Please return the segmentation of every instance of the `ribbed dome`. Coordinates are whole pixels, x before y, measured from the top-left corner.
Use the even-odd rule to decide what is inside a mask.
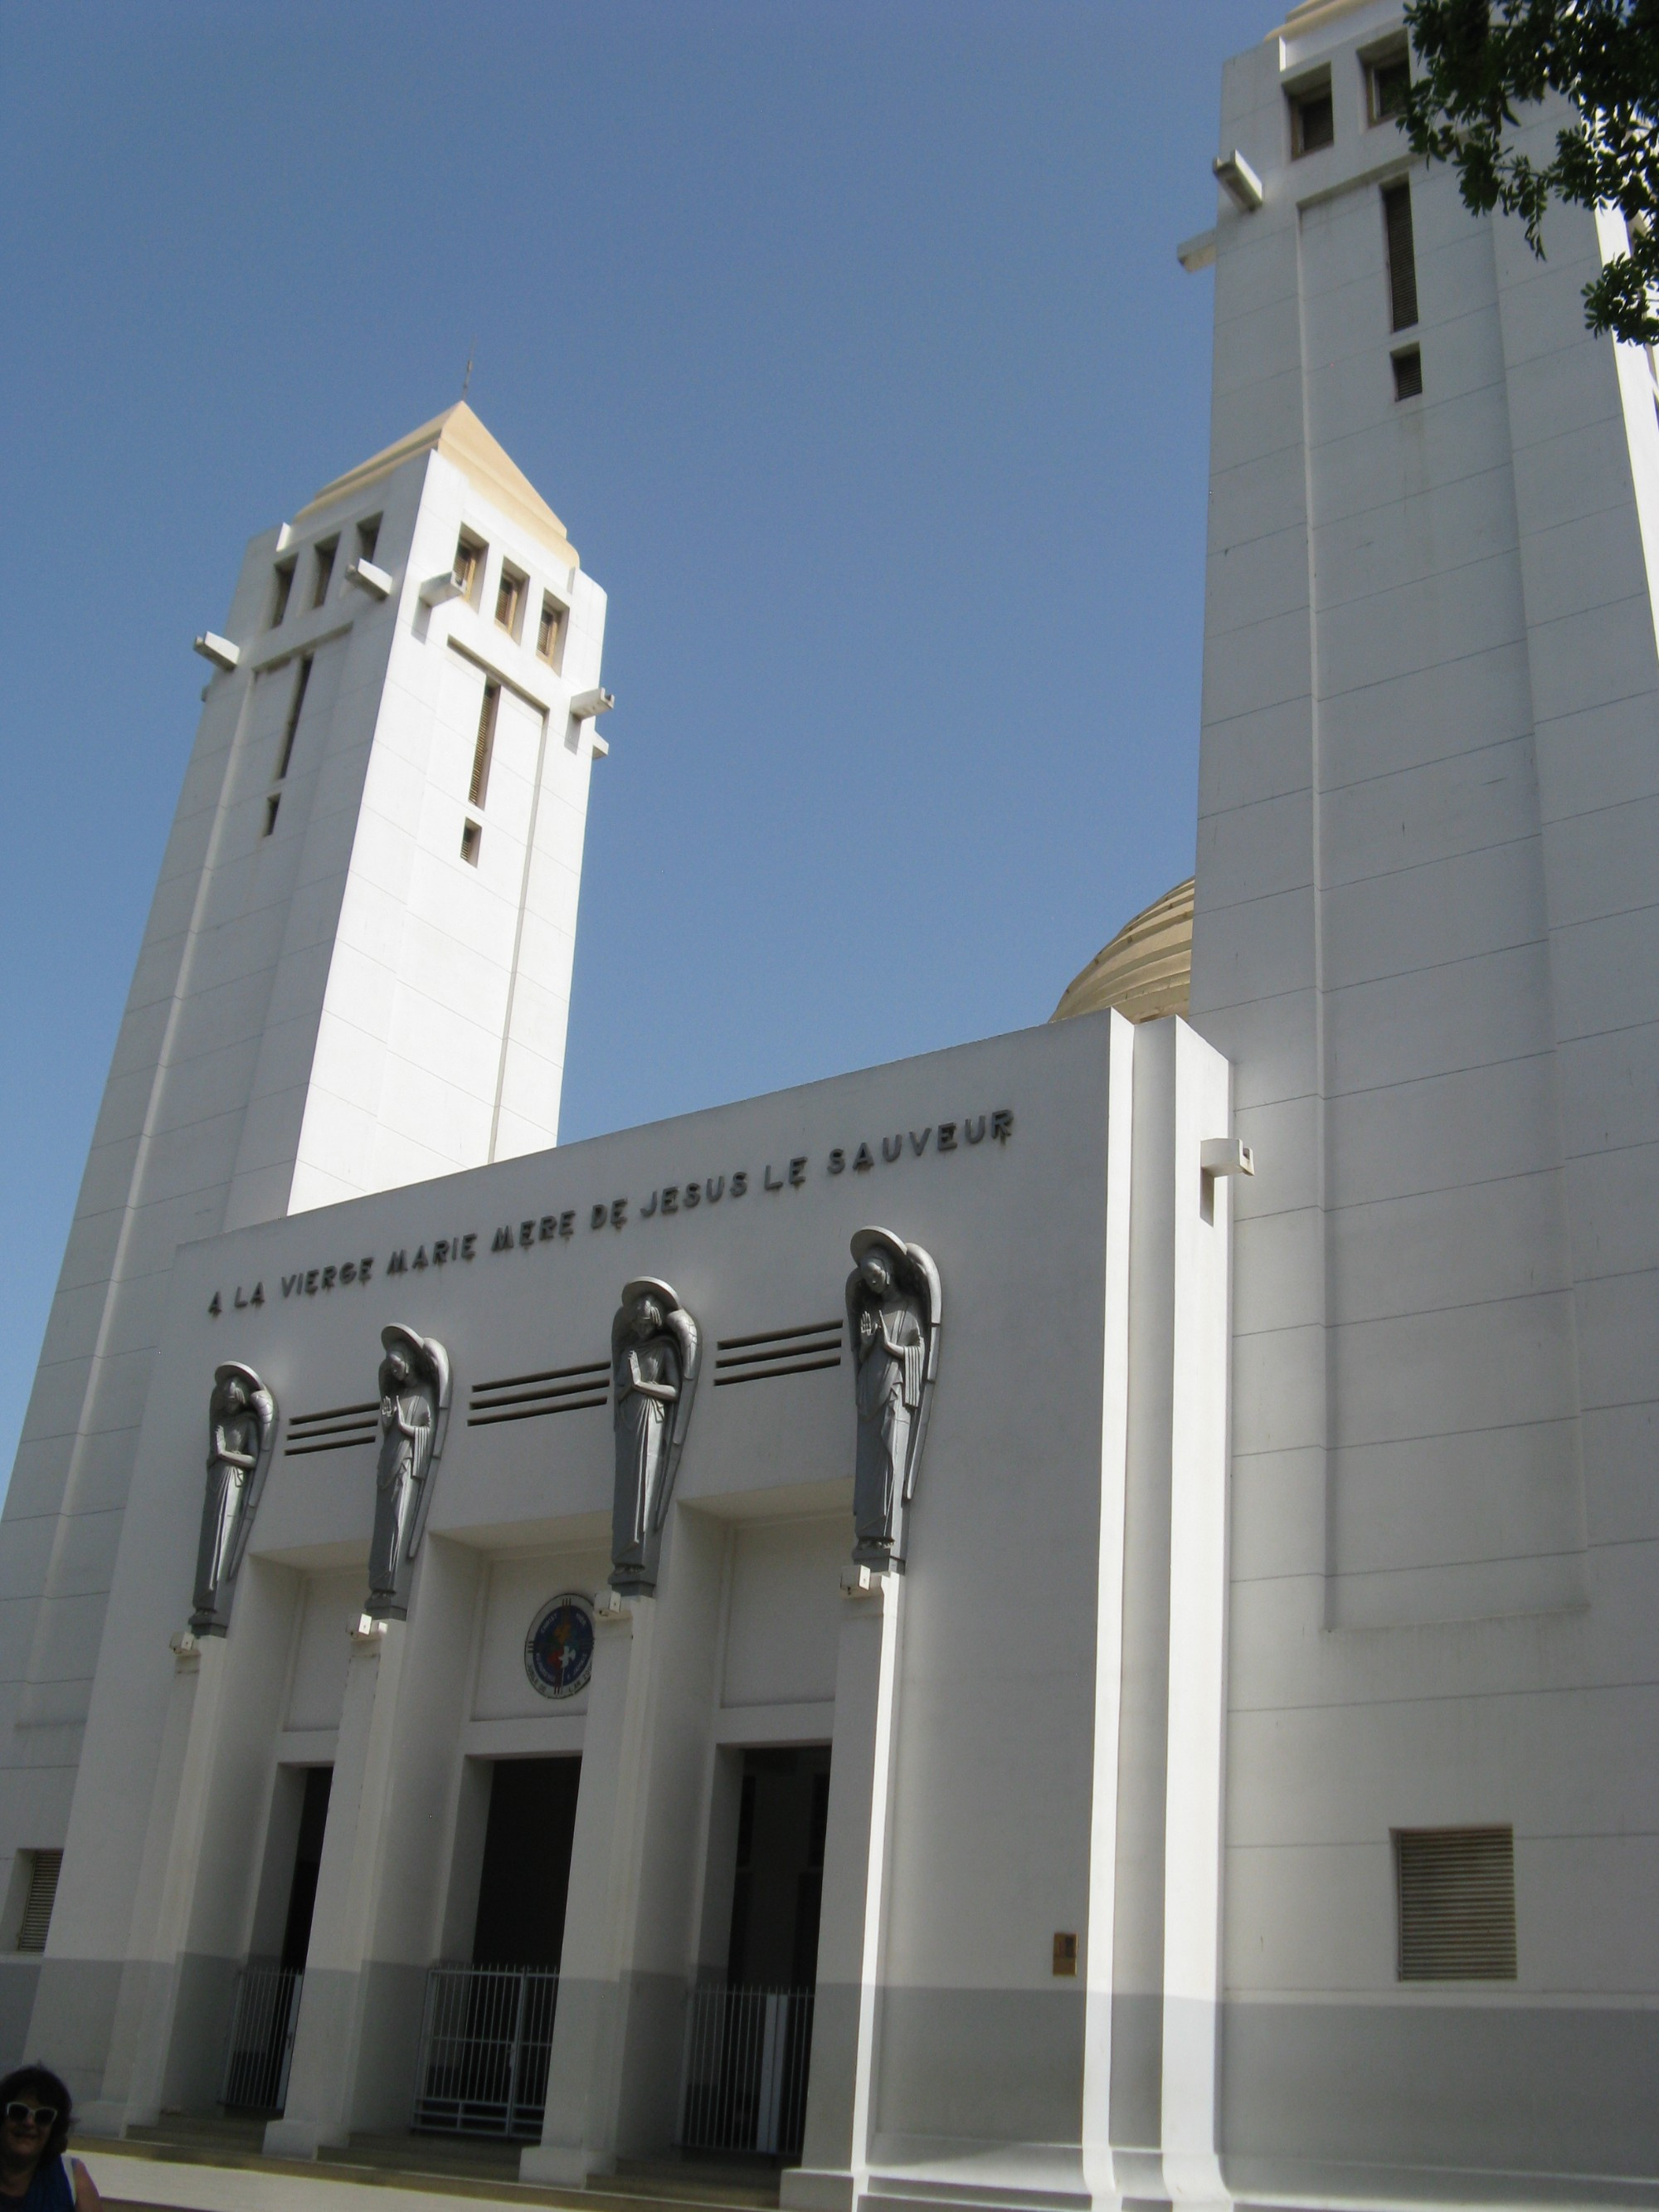
[[[1189,1002],[1194,881],[1188,878],[1130,920],[1068,986],[1051,1018],[1058,1020],[1114,1006],[1135,1023],[1187,1012]]]

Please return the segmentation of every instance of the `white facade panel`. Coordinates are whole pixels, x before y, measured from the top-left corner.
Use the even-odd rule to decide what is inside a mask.
[[[288,1730],[335,1729],[339,1726],[344,1693],[349,1650],[347,1636],[362,1610],[361,1577],[352,1568],[307,1574],[300,1599],[283,1723]]]
[[[574,1549],[496,1558],[489,1569],[471,1712],[475,1721],[541,1720],[555,1714],[564,1719],[585,1714],[588,1701],[585,1689],[554,1705],[532,1686],[526,1668],[525,1643],[541,1610],[561,1593],[573,1589],[590,1592],[601,1586],[609,1570],[609,1554],[602,1548]]]
[[[848,1549],[844,1516],[738,1526],[733,1534],[720,1696],[725,1709],[827,1702],[834,1698],[842,1612],[839,1577]]]

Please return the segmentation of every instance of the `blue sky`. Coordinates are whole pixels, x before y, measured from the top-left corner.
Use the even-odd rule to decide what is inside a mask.
[[[199,706],[191,635],[222,618],[245,539],[454,398],[475,342],[472,404],[554,506],[611,601],[605,679],[618,696],[591,812],[562,1134],[574,1137],[1045,1019],[1066,981],[1126,917],[1192,868],[1210,356],[1211,280],[1182,273],[1173,246],[1211,222],[1219,64],[1270,28],[1271,10],[1238,0],[1153,4],[639,4],[47,7],[0,10],[0,341],[9,432],[0,444],[0,783],[3,794],[5,1265],[0,1271],[0,1470],[8,1472],[113,1040]]]

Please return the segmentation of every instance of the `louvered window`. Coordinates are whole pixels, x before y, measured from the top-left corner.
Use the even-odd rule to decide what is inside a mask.
[[[30,1863],[29,1886],[15,1947],[21,1951],[43,1951],[46,1946],[63,1856],[61,1849],[35,1850],[24,1854]]]
[[[495,732],[501,688],[497,683],[487,682],[484,685],[475,743],[475,751],[469,791],[470,804],[482,810],[486,803]]]
[[[1288,92],[1291,131],[1291,152],[1295,159],[1333,145],[1334,138],[1334,115],[1330,75],[1327,69],[1316,79],[1306,82]]]
[[[1399,1978],[1403,1981],[1515,1979],[1517,1974],[1513,1832],[1508,1826],[1394,1832],[1399,1911]]]
[[[1384,188],[1382,193],[1389,276],[1392,329],[1397,331],[1414,325],[1419,320],[1419,310],[1410,186],[1403,182]]]

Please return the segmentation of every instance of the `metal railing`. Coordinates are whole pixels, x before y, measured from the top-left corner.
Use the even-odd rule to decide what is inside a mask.
[[[300,2007],[303,1972],[271,1966],[248,1966],[239,1972],[222,2097],[227,2109],[281,2113],[284,2106]]]
[[[556,1970],[441,1965],[432,1967],[428,1978],[414,2120],[416,2130],[536,2140],[541,2136],[559,1977]]]
[[[804,2130],[814,2002],[811,1989],[774,1990],[738,1985],[693,1989],[688,2001],[680,2144],[686,2148],[762,2153],[792,2160],[799,2157]]]

